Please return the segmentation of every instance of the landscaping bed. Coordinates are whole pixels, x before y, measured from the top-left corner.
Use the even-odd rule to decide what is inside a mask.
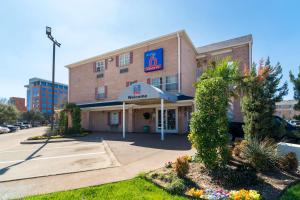
[[[30,137],[26,140],[38,140],[53,139],[69,138],[78,137],[83,137],[89,135],[89,132],[84,132],[79,134],[65,135],[49,135],[51,136],[43,135]]]
[[[148,173],[145,177],[170,192],[175,193],[188,195],[195,194],[208,199],[214,199],[215,196],[224,197],[223,199],[229,199],[229,195],[230,191],[249,192],[253,190],[260,194],[261,199],[277,199],[282,191],[290,184],[300,179],[299,171],[295,174],[289,174],[280,170],[276,170],[267,173],[257,172],[250,166],[238,159],[233,158],[225,168],[211,172],[205,166],[199,162],[194,161],[190,161],[189,166],[189,171],[185,178],[178,178],[174,169],[174,164],[169,163],[164,167]],[[195,188],[194,190],[190,190],[191,188]],[[241,197],[236,199],[242,199]]]

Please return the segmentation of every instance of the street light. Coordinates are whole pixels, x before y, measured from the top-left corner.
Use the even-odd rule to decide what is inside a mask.
[[[51,130],[53,133],[54,127],[54,90],[55,86],[54,88],[55,82],[55,46],[61,47],[60,46],[62,45],[58,42],[57,42],[51,34],[51,27],[46,26],[46,34],[48,37],[53,43],[53,53],[52,70],[52,107],[51,124]]]

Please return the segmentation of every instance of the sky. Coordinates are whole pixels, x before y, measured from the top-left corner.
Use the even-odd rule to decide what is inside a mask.
[[[248,34],[253,34],[253,61],[257,62],[261,59],[270,56],[271,64],[281,63],[283,70],[283,81],[288,81],[289,87],[289,93],[284,99],[293,99],[293,87],[289,80],[289,71],[298,74],[300,63],[300,1],[278,0],[269,1],[253,0],[202,0],[135,0],[108,0],[104,1],[96,0],[84,0],[80,1],[72,0],[2,0],[0,6],[0,97],[8,98],[12,96],[26,97],[26,88],[24,88],[30,78],[35,77],[51,80],[52,74],[52,45],[45,33],[45,26],[51,26],[53,36],[63,45],[56,49],[56,71],[55,78],[56,82],[68,83],[68,71],[64,66],[71,63],[122,47],[180,30],[185,29],[196,47]]]

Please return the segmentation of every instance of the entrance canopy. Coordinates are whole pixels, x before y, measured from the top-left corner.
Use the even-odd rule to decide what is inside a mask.
[[[155,101],[162,99],[169,102],[176,102],[177,98],[177,96],[163,91],[151,85],[141,82],[137,83],[135,83],[123,90],[119,96],[118,100],[122,102],[136,102],[134,103],[141,102],[141,103],[146,101],[145,100],[152,102]]]

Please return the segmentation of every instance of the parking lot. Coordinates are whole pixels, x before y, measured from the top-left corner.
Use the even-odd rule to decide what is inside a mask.
[[[44,132],[45,128],[41,127],[27,130],[22,130],[17,133],[12,133],[4,135],[1,135],[1,143],[6,145],[1,145],[0,154],[0,182],[11,180],[21,179],[35,177],[69,173],[114,167],[119,165],[117,161],[107,145],[102,141],[101,137],[89,137],[74,139],[57,139],[41,142],[36,142],[34,141],[30,144],[21,144],[19,143],[31,135],[39,134]]]

